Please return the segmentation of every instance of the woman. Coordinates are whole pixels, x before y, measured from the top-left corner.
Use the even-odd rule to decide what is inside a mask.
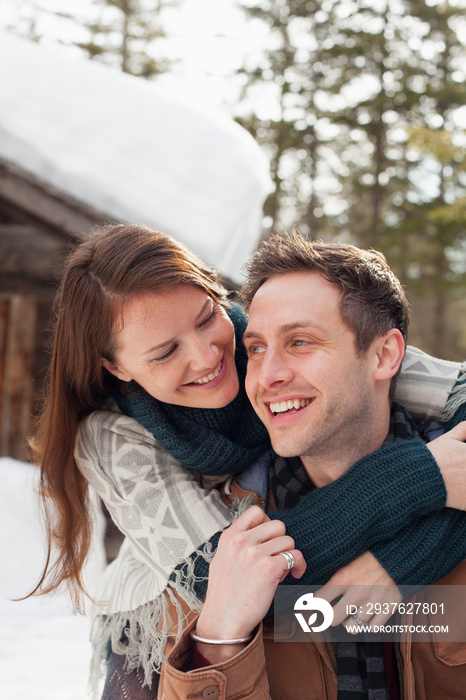
[[[56,322],[48,394],[34,443],[35,460],[41,467],[42,491],[47,518],[50,547],[48,561],[36,591],[47,593],[66,581],[77,605],[84,590],[81,572],[90,545],[91,527],[88,515],[89,483],[96,489],[120,530],[127,536],[117,560],[107,569],[98,598],[103,604],[97,611],[92,634],[98,660],[104,658],[111,639],[109,676],[119,684],[131,683],[131,698],[155,696],[158,668],[162,660],[168,631],[176,620],[180,630],[189,609],[200,610],[199,595],[205,583],[212,552],[221,533],[239,511],[225,505],[212,484],[248,467],[269,448],[267,433],[253,411],[244,392],[246,359],[241,340],[247,319],[239,306],[228,303],[227,295],[213,271],[182,246],[162,234],[143,227],[118,225],[102,229],[76,249],[70,258],[56,301]],[[360,461],[357,481],[335,482],[322,494],[309,493],[295,510],[274,513],[272,517],[282,521],[309,564],[304,582],[323,582],[344,564],[394,534],[384,519],[384,505],[390,498],[390,481],[374,485],[368,457]],[[398,480],[411,485],[413,461],[438,481],[438,489],[421,505],[406,502],[406,519],[396,525],[400,529],[414,517],[444,505],[444,486],[431,453],[420,440],[406,467],[398,446],[392,469]],[[350,505],[357,502],[358,527],[353,527],[354,541],[336,552],[334,533],[320,527],[321,515],[340,500],[342,487],[349,505],[344,516],[354,525],[355,515]],[[393,546],[387,546],[385,567],[389,568],[398,554]],[[361,508],[361,492],[367,483],[367,507]],[[53,559],[51,541],[57,544],[57,557]],[[292,546],[287,538],[278,554]],[[132,678],[121,675],[123,664]],[[152,695],[142,683],[151,684],[153,677]],[[118,697],[114,688],[106,696]],[[358,498],[350,498],[353,488]]]

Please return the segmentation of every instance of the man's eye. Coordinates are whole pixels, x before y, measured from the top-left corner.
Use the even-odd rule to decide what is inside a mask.
[[[294,341],[293,340],[293,344],[297,346],[301,346],[309,344],[308,343],[308,341],[302,339],[298,339]]]
[[[260,346],[253,346],[255,345],[248,347],[248,353],[251,355],[256,355],[265,352],[265,348]]]

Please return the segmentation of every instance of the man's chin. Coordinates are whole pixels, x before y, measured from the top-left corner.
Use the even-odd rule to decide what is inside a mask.
[[[296,445],[288,444],[282,442],[284,441],[275,441],[271,438],[271,442],[274,452],[279,456],[285,458],[289,458],[299,456],[299,451]]]

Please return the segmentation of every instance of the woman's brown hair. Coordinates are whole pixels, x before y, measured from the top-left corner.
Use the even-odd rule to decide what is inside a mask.
[[[54,305],[54,323],[52,355],[48,373],[43,408],[31,443],[32,461],[40,466],[40,493],[45,517],[48,550],[46,562],[39,582],[30,595],[49,593],[65,582],[69,589],[75,609],[81,609],[82,594],[86,592],[82,577],[82,569],[90,548],[92,529],[89,508],[89,491],[87,482],[75,464],[73,456],[75,440],[80,420],[89,413],[104,406],[110,395],[116,379],[102,367],[101,358],[115,362],[112,335],[116,320],[127,300],[149,291],[160,291],[177,284],[191,284],[201,288],[219,303],[226,304],[226,293],[213,270],[183,246],[164,234],[142,226],[130,225],[110,225],[97,230],[76,248],[70,256]]]

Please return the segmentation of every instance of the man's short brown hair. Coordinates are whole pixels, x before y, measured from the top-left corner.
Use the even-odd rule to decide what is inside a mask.
[[[372,250],[364,250],[350,244],[312,241],[294,230],[284,235],[275,235],[261,245],[246,267],[248,278],[242,289],[242,296],[248,307],[259,288],[273,276],[295,272],[317,272],[341,290],[340,312],[343,320],[354,333],[357,353],[365,354],[373,340],[394,328],[400,330],[406,342],[409,319],[409,307],[403,287],[388,265],[382,253]]]

